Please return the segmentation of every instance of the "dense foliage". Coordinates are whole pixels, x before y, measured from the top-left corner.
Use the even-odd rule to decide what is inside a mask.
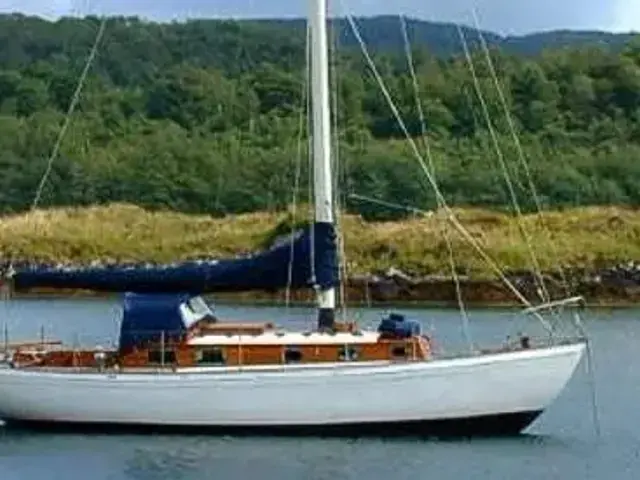
[[[300,133],[304,95],[304,33],[300,22],[198,21],[170,24],[145,23],[135,19],[113,18],[110,22],[42,197],[41,206],[127,202],[143,206],[218,214],[281,208],[291,201],[299,157],[306,157],[306,142]],[[491,51],[533,180],[545,207],[597,204],[640,204],[640,42],[626,37],[557,33],[558,45],[579,42],[579,47],[550,49],[532,57],[512,52],[535,52],[535,42],[489,36],[489,44],[507,47]],[[98,27],[98,18],[63,19],[54,23],[20,16],[1,16],[0,29],[0,208],[4,213],[28,209],[66,116],[66,112]],[[435,170],[445,196],[453,205],[509,206],[509,197],[467,62],[460,53],[452,56],[430,55],[451,53],[457,34],[454,26],[433,26],[410,23],[419,88],[433,150]],[[434,196],[385,99],[342,22],[333,33],[340,47],[334,55],[341,191],[423,208],[434,206]],[[401,25],[384,18],[362,21],[366,40],[374,46],[374,58],[411,134],[422,150],[421,127],[405,56],[395,48]],[[496,135],[523,206],[534,207],[498,94],[481,51],[474,51],[474,65]],[[349,209],[372,217],[387,214],[378,205],[350,202]],[[308,167],[301,161],[301,202],[307,194]],[[542,47],[556,46],[551,36],[533,36]],[[610,40],[614,47],[588,45],[587,40]]]

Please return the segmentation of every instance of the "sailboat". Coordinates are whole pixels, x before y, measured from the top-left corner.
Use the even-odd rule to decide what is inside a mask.
[[[0,371],[0,418],[9,426],[44,428],[137,429],[148,431],[203,429],[216,433],[391,435],[513,435],[526,429],[564,389],[584,354],[586,343],[583,337],[561,342],[524,342],[512,347],[441,357],[432,352],[431,338],[421,331],[420,324],[395,313],[381,319],[377,329],[361,330],[356,324],[336,322],[336,289],[340,283],[332,185],[326,0],[310,0],[311,74],[315,221],[287,241],[259,253],[242,258],[154,267],[22,268],[7,275],[6,284],[21,289],[40,287],[89,290],[122,293],[124,298],[119,343],[116,349],[83,349],[51,345],[27,345],[11,349]],[[243,324],[220,321],[202,296],[210,293],[285,288],[314,288],[317,295],[317,328],[304,332],[281,329],[270,323]]]

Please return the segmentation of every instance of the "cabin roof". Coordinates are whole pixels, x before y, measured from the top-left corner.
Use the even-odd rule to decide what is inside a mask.
[[[352,333],[348,332],[332,333],[323,333],[279,332],[265,332],[257,335],[245,334],[236,334],[232,335],[218,334],[209,334],[192,338],[188,342],[189,345],[197,346],[216,345],[333,345],[356,344],[365,344],[378,342],[379,334],[373,331],[367,332]]]

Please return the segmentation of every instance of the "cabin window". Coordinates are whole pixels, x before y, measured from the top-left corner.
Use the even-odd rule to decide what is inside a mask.
[[[176,355],[175,351],[171,350],[165,350],[164,352],[160,350],[150,350],[148,353],[148,362],[151,364],[172,364],[176,362]],[[164,359],[162,358],[164,353]]]
[[[406,357],[406,349],[403,345],[399,347],[393,347],[391,353],[394,358],[402,357]]]
[[[196,361],[198,364],[217,365],[221,365],[225,363],[225,357],[222,348],[218,347],[210,347],[206,348],[200,349],[196,351]]]
[[[302,353],[299,349],[290,347],[285,350],[284,355],[284,359],[285,363],[296,363],[301,361],[302,359]]]
[[[339,360],[348,361],[352,361],[357,360],[358,356],[358,352],[357,351],[354,347],[350,346],[344,346],[339,349],[339,354],[338,356]]]

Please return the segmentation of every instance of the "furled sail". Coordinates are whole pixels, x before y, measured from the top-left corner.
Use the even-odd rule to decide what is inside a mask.
[[[14,288],[21,290],[40,287],[116,292],[157,293],[173,293],[177,292],[195,294],[211,292],[263,290],[272,290],[288,286],[297,289],[317,286],[324,289],[336,286],[339,281],[335,231],[332,224],[318,222],[301,230],[292,241],[281,242],[268,250],[242,258],[221,260],[209,262],[186,262],[174,265],[152,266],[107,266],[82,268],[32,267],[18,270],[12,275]]]

